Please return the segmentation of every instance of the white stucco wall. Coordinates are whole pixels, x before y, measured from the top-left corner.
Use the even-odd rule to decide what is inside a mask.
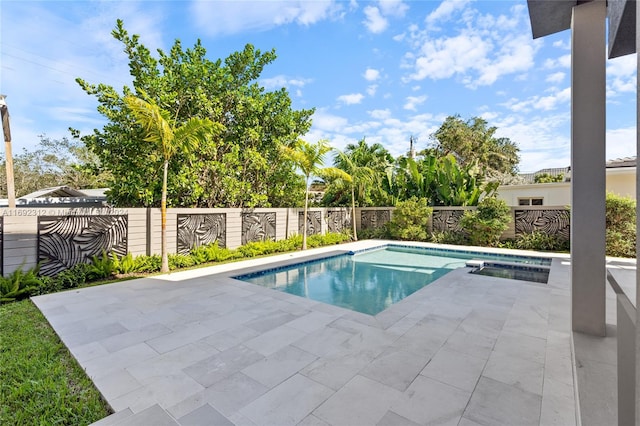
[[[622,196],[629,197],[636,199],[636,179],[635,175],[636,169],[635,167],[624,167],[626,168],[607,169],[606,180],[606,190]]]
[[[564,182],[562,183],[548,183],[517,185],[503,185],[498,188],[498,198],[502,199],[510,206],[518,206],[518,198],[543,198],[543,206],[559,206],[571,204],[571,182]],[[606,190],[622,196],[630,197],[636,199],[636,167],[625,167],[623,168],[612,168],[606,169]]]
[[[543,206],[561,206],[570,205],[571,201],[571,185],[568,181],[562,183],[545,183],[521,185],[506,185],[498,187],[498,198],[502,199],[510,206],[519,206],[518,198],[543,198]]]

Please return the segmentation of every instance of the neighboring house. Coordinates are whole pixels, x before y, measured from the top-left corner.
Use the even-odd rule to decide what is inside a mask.
[[[55,187],[45,188],[31,193],[16,199],[16,207],[102,207],[106,206],[106,197],[105,193],[109,188],[87,189],[77,190],[67,186],[57,186]],[[8,207],[8,199],[0,199],[0,208],[4,207]]]
[[[570,167],[563,168],[543,169],[533,173],[520,174],[523,183],[514,185],[501,185],[498,190],[498,197],[504,200],[510,206],[529,205],[562,206],[571,204],[571,172]],[[611,192],[635,199],[636,189],[636,156],[606,161],[606,189]],[[561,175],[565,178],[562,182],[548,183],[535,183],[535,177],[543,174],[554,176]]]

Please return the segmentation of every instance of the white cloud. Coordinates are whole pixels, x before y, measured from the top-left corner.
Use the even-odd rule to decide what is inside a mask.
[[[483,15],[464,4],[456,2],[444,2],[434,13],[431,23],[441,19],[456,20],[458,26],[452,25],[447,35],[435,38],[428,32],[417,29],[411,32],[410,43],[414,49],[405,54],[402,66],[412,71],[402,79],[406,82],[428,78],[434,80],[458,77],[463,84],[470,88],[494,84],[500,77],[511,74],[523,74],[534,66],[534,55],[541,46],[541,42],[532,40],[528,33],[523,34],[522,27],[529,24],[525,8],[520,5],[512,6],[510,16],[495,16],[488,14]]]
[[[636,155],[636,128],[634,127],[627,128],[611,129],[606,132],[606,157],[608,160],[632,156]]]
[[[449,20],[455,12],[457,12],[465,8],[470,1],[471,0],[444,0],[437,8],[426,17],[425,21],[429,26],[433,26],[441,22],[445,22]]]
[[[571,48],[570,42],[566,40],[558,40],[552,43],[553,47],[554,47],[565,50],[570,50]]]
[[[542,96],[536,95],[524,100],[520,100],[516,98],[512,98],[501,105],[514,112],[525,113],[535,110],[551,111],[559,107],[559,105],[567,104],[570,102],[571,94],[571,88],[568,87],[564,89],[556,89],[554,88],[550,90],[551,94],[546,96]]]
[[[352,94],[342,95],[337,98],[338,101],[347,105],[357,104],[361,103],[364,97],[365,96],[359,93],[356,93]]]
[[[545,60],[544,64],[544,68],[548,69],[561,68],[571,68],[571,54],[566,54],[554,59],[555,58],[549,58]]]
[[[373,96],[375,95],[377,91],[378,85],[374,84],[373,85],[369,85],[366,90],[366,91],[369,96]]]
[[[391,16],[399,18],[403,17],[409,8],[409,6],[402,1],[404,0],[379,0],[378,4],[381,11],[383,15],[387,16]]]
[[[340,16],[342,9],[341,3],[334,0],[316,0],[312,1],[294,0],[274,0],[266,1],[246,0],[224,1],[196,0],[191,5],[190,10],[194,21],[201,31],[209,35],[225,35],[251,31],[263,31],[277,26],[295,23],[299,25],[308,26],[327,19],[334,19]]]
[[[636,89],[636,73],[637,61],[636,54],[621,57],[607,61],[607,67],[606,71],[607,75],[607,95],[613,97],[623,93],[635,93]]]
[[[364,74],[364,78],[368,81],[375,81],[380,78],[380,71],[372,68],[368,68],[365,72]]]
[[[491,124],[497,126],[496,137],[506,137],[517,144],[520,148],[521,160],[519,167],[521,172],[530,172],[539,170],[542,164],[546,167],[567,167],[570,163],[570,141],[567,135],[570,124],[570,113],[567,111],[562,113],[550,115],[532,115],[512,114],[496,117]]]
[[[422,104],[427,100],[427,95],[422,95],[424,96],[410,96],[406,98],[406,104],[402,107],[406,110],[416,111],[418,106]]]
[[[272,77],[259,80],[266,90],[279,89],[283,87],[288,88],[293,87],[297,87],[301,88],[312,81],[311,79],[295,78],[291,78],[284,75],[279,75]]]
[[[563,81],[565,77],[566,74],[563,72],[557,72],[552,74],[548,75],[545,81],[551,83],[559,83]]]
[[[388,108],[383,110],[375,110],[369,111],[369,115],[374,119],[383,120],[387,119],[391,117],[391,112]]]
[[[552,110],[556,108],[558,104],[568,103],[571,98],[571,91],[570,86],[552,95],[548,96],[540,97],[533,103],[533,107],[537,109],[541,109],[547,111]]]
[[[387,19],[382,16],[379,9],[374,6],[368,6],[364,8],[364,13],[366,17],[366,21],[362,21],[369,31],[375,34],[381,33],[385,31],[389,24]]]
[[[346,118],[335,115],[329,113],[324,109],[319,109],[315,111],[312,117],[314,130],[315,129],[322,131],[339,132],[348,125],[348,121]]]

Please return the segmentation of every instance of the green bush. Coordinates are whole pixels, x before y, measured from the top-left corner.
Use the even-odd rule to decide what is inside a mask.
[[[311,248],[332,245],[339,244],[352,239],[350,232],[346,231],[339,233],[329,233],[321,235],[319,234],[312,235],[308,237],[307,242],[308,247]]]
[[[87,274],[87,279],[90,281],[96,280],[105,279],[115,274],[116,270],[115,265],[111,256],[107,255],[104,249],[100,257],[94,255]]]
[[[478,205],[476,211],[466,211],[460,220],[460,224],[467,235],[470,243],[477,246],[498,246],[501,234],[506,230],[511,219],[511,211],[506,202],[495,197],[485,197]]]
[[[513,243],[513,248],[525,250],[552,251],[569,251],[569,240],[557,235],[552,235],[539,231],[535,231],[531,233],[518,235]]]
[[[412,197],[411,199],[397,203],[391,219],[387,226],[390,237],[394,239],[417,241],[427,241],[428,233],[428,221],[434,209],[428,207],[426,198],[420,198]]]
[[[38,268],[36,267],[23,272],[22,266],[6,277],[0,277],[0,303],[12,302],[29,296],[36,291],[41,286],[41,282],[38,276]]]
[[[168,254],[169,269],[172,270],[183,268],[188,268],[196,265],[193,257],[189,254],[185,255],[181,254]]]
[[[359,239],[385,239],[390,238],[388,232],[388,228],[385,223],[385,225],[375,228],[364,229],[358,232]]]
[[[114,252],[112,255],[112,259],[116,273],[127,275],[132,274],[136,272],[136,262],[131,253],[128,253],[124,256],[118,257]]]
[[[459,245],[463,245],[468,244],[468,240],[466,235],[464,232],[456,231],[450,231],[433,232],[431,236],[430,241],[434,243],[445,244]]]
[[[92,265],[85,263],[79,263],[66,270],[59,273],[54,277],[52,279],[53,283],[52,284],[61,290],[80,287],[92,279],[91,275]]]
[[[624,197],[611,193],[607,193],[606,198],[606,253],[608,256],[636,258],[636,201],[628,197]]]
[[[190,255],[192,257],[193,261],[194,264],[197,265],[209,262],[209,259],[206,247],[202,246],[200,246],[191,250]]]
[[[208,261],[211,262],[221,262],[237,258],[241,256],[241,253],[238,253],[237,251],[219,247],[218,243],[214,241],[214,243],[204,246]]]
[[[150,256],[143,255],[135,257],[135,271],[142,273],[151,273],[160,271],[161,265],[162,260],[160,255],[154,255]]]

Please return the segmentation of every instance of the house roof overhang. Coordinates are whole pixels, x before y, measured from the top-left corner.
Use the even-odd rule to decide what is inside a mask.
[[[607,0],[607,15],[609,19],[609,59],[622,56],[636,52],[635,39],[636,27],[635,22],[636,0]],[[570,29],[571,25],[572,7],[593,1],[605,1],[603,0],[527,0],[530,19],[534,39]]]

